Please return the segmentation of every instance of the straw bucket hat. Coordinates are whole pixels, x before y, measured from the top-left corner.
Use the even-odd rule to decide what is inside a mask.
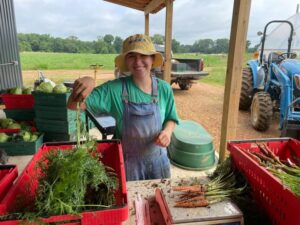
[[[137,34],[132,36],[131,36],[124,40],[123,44],[122,53],[115,58],[115,62],[116,66],[120,69],[121,72],[127,72],[129,71],[127,67],[125,62],[125,58],[127,54],[132,52],[139,53],[145,55],[154,55],[154,58],[152,68],[157,68],[163,65],[163,57],[160,53],[156,51],[150,37],[147,36],[142,34]]]

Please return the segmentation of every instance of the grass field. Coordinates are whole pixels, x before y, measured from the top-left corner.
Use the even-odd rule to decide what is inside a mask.
[[[103,70],[114,70],[114,59],[116,56],[116,54],[82,54],[60,53],[31,52],[30,52],[23,52],[20,54],[21,60],[22,71],[31,70],[39,70],[43,71],[52,70],[86,70],[90,69],[90,65],[97,64],[103,65]],[[226,73],[227,59],[227,54],[220,54],[208,55],[193,53],[189,53],[187,54],[175,54],[173,58],[185,58],[198,59],[203,58],[205,63],[205,68],[204,70],[209,72],[209,76],[202,79],[203,82],[211,83],[213,84],[224,85],[225,77]],[[250,54],[245,55],[245,61],[250,58]]]

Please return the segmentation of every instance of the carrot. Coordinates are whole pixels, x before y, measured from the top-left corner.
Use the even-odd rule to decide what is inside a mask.
[[[260,144],[258,144],[258,146],[260,149],[260,150],[264,149],[262,150],[268,153],[266,154],[271,157],[274,161],[280,164],[282,164],[281,162],[278,158],[270,148],[264,143]]]
[[[195,201],[187,202],[177,203],[173,206],[176,207],[190,208],[197,207],[205,207],[209,205],[209,202],[206,200],[197,200]]]
[[[267,156],[257,152],[253,152],[252,154],[256,156],[262,160],[265,161],[272,162],[270,163],[274,164],[274,160],[271,158]]]
[[[185,194],[181,194],[179,197],[180,200],[183,200],[192,198],[198,196],[204,196],[204,192],[185,192]]]
[[[195,201],[201,200],[205,200],[205,196],[201,195],[202,196],[195,196],[188,199],[176,201],[176,203],[185,203]]]
[[[261,159],[257,156],[254,154],[253,153],[253,152],[248,151],[244,149],[242,149],[246,154],[256,162],[261,165],[262,163]]]
[[[205,191],[205,187],[204,189],[203,185],[195,185],[191,186],[176,186],[172,188],[173,191],[186,192],[201,192]]]

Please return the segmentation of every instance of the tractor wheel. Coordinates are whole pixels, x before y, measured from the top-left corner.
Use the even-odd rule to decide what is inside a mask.
[[[254,128],[259,131],[265,131],[269,128],[271,121],[273,113],[272,101],[270,96],[269,93],[264,92],[262,91],[263,92],[258,92],[254,95],[251,106],[251,123]]]
[[[181,90],[189,90],[191,88],[192,84],[191,83],[183,82],[179,82],[178,84]]]
[[[253,96],[253,76],[252,72],[250,68],[245,68],[243,69],[242,78],[242,83],[240,96],[239,109],[242,110],[248,110],[251,105],[251,103]]]

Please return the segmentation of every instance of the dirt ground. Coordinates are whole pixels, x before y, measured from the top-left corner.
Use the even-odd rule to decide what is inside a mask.
[[[224,92],[224,87],[216,85],[207,84],[200,81],[199,83],[194,84],[189,91],[181,91],[177,85],[173,84],[173,88],[178,114],[181,119],[192,120],[200,124],[213,136],[214,140],[215,150],[219,150],[221,130],[222,111]],[[239,111],[238,126],[236,132],[236,140],[252,139],[276,137],[279,137],[280,133],[278,129],[278,118],[274,118],[271,126],[269,130],[265,132],[259,132],[253,129],[250,122],[250,113]],[[90,76],[94,76],[94,71],[90,70],[76,70],[72,71],[58,70],[56,71],[45,71],[46,77],[55,81],[58,80],[72,80],[86,75]],[[38,77],[37,71],[23,71],[23,79],[25,85],[32,85],[33,81]],[[113,71],[106,71],[102,70],[97,73],[97,83],[101,83],[107,80],[114,78],[112,72]]]

